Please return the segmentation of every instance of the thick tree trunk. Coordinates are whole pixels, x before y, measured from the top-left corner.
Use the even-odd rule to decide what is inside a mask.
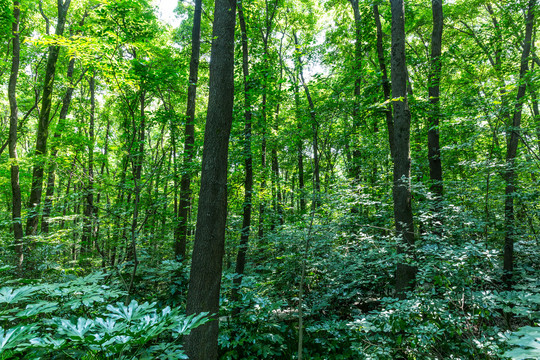
[[[201,184],[199,196],[199,205],[186,310],[188,314],[207,312],[214,314],[219,313],[219,300],[225,237],[225,230],[227,211],[227,170],[229,137],[232,123],[234,83],[234,40],[236,0],[216,0],[215,5],[209,81],[209,97],[202,162]],[[186,339],[186,352],[191,360],[217,360],[218,356],[217,342],[219,327],[218,318],[195,329]]]
[[[428,118],[428,152],[430,179],[431,180],[430,189],[434,197],[433,204],[434,216],[433,223],[439,234],[442,223],[441,213],[442,209],[441,204],[443,192],[443,184],[442,167],[440,155],[439,125],[440,111],[440,90],[441,68],[441,51],[443,27],[443,13],[442,0],[432,0],[433,28],[431,46],[431,66],[428,81],[429,85],[428,92],[430,106],[430,110]]]
[[[32,175],[32,183],[28,206],[29,210],[26,226],[26,235],[35,235],[37,228],[39,219],[38,215],[42,194],[44,169],[47,153],[47,142],[54,82],[57,62],[60,50],[60,46],[50,46],[45,76],[41,111],[39,115],[35,149],[34,163]],[[58,0],[58,20],[55,35],[62,36],[64,31],[67,15],[71,0]]]
[[[505,179],[506,183],[505,194],[505,232],[503,278],[505,285],[511,289],[514,264],[514,243],[516,235],[516,231],[514,209],[514,201],[516,186],[516,180],[515,165],[519,141],[523,102],[526,90],[526,85],[524,78],[528,70],[528,58],[530,54],[534,17],[534,12],[535,0],[530,0],[527,13],[525,36],[520,68],[519,85],[510,132],[511,132],[507,145]]]
[[[196,96],[200,51],[201,14],[202,10],[202,0],[196,0],[192,33],[192,47],[190,63],[188,98],[186,113],[185,138],[183,161],[183,172],[180,184],[180,196],[177,219],[177,229],[175,232],[175,238],[174,253],[176,258],[186,259],[186,246],[188,215],[191,204],[191,179],[193,172],[193,164],[195,136],[195,128],[194,124],[195,120]]]
[[[18,258],[18,265],[21,269],[24,259],[23,235],[24,236],[21,217],[22,199],[19,178],[19,174],[18,157],[16,148],[17,144],[18,110],[16,91],[20,61],[20,38],[19,31],[20,5],[19,1],[14,0],[13,5],[12,42],[12,63],[10,77],[8,87],[8,96],[10,108],[10,117],[9,136],[8,140],[9,146],[9,150],[12,197],[12,217],[15,246]]]
[[[234,280],[234,286],[231,298],[234,302],[238,300],[238,289],[241,284],[246,262],[246,256],[250,232],[252,207],[253,178],[251,142],[252,107],[251,94],[251,81],[249,73],[249,61],[248,44],[247,29],[243,11],[243,4],[240,0],[237,5],[238,7],[238,17],[240,25],[242,38],[242,51],[243,59],[242,63],[244,86],[244,119],[245,123],[244,132],[244,163],[245,169],[243,215],[240,243],[237,255],[235,272],[238,276]],[[238,306],[233,311],[233,315],[237,315],[240,310]]]
[[[413,252],[414,236],[413,217],[411,203],[411,189],[410,126],[411,116],[407,96],[407,75],[405,51],[405,33],[404,4],[403,0],[391,0],[392,22],[392,48],[391,63],[392,97],[394,113],[395,156],[394,161],[394,180],[393,193],[395,226],[399,237],[397,249],[398,254],[402,254],[407,259],[399,260],[396,272],[396,293],[400,296],[404,296],[405,291],[412,288],[416,275],[416,267],[410,264]]]

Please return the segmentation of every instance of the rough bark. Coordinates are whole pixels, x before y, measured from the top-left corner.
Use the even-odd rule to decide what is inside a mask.
[[[19,31],[20,5],[19,1],[14,1],[13,6],[12,41],[12,59],[11,70],[8,87],[8,96],[10,108],[10,117],[9,136],[8,140],[9,146],[10,170],[12,194],[12,218],[15,243],[15,247],[18,259],[18,264],[21,268],[24,260],[23,236],[24,236],[21,217],[22,202],[19,178],[19,170],[17,148],[18,108],[16,95],[16,91],[20,62],[20,38]]]
[[[506,185],[505,190],[505,232],[503,276],[503,281],[508,288],[511,288],[514,265],[514,244],[516,236],[516,229],[514,209],[514,200],[516,189],[516,178],[515,165],[519,141],[523,103],[526,90],[526,83],[524,78],[528,71],[528,60],[530,53],[534,19],[534,12],[535,0],[530,0],[526,17],[526,26],[523,50],[521,57],[521,62],[519,78],[519,84],[510,132],[510,137],[507,143],[506,165],[505,176]]]
[[[201,16],[202,8],[202,0],[195,0],[195,7],[192,34],[192,44],[190,64],[188,95],[186,114],[185,136],[183,160],[183,172],[180,184],[180,194],[177,223],[177,229],[175,232],[175,238],[174,253],[177,258],[185,259],[186,255],[187,223],[189,210],[191,205],[191,179],[193,172],[194,142],[195,144],[195,128],[194,124],[195,120],[196,97],[200,51]]]
[[[397,252],[405,258],[398,261],[396,272],[396,293],[403,297],[405,292],[412,287],[416,274],[416,267],[410,264],[414,243],[414,236],[413,217],[411,203],[411,185],[410,181],[411,171],[410,144],[410,122],[411,116],[407,96],[407,75],[405,51],[405,23],[404,4],[403,0],[391,0],[392,22],[392,44],[391,65],[392,97],[394,113],[395,156],[394,161],[394,176],[393,195],[395,224],[397,233],[399,237],[398,241]]]
[[[440,232],[442,223],[441,210],[442,212],[441,204],[443,193],[443,179],[440,146],[439,130],[440,114],[440,91],[441,69],[441,51],[443,27],[443,13],[442,0],[432,0],[433,27],[431,45],[431,66],[428,81],[429,83],[428,92],[430,108],[428,119],[428,148],[429,170],[431,183],[430,190],[433,194],[434,198],[433,203],[434,216],[433,223],[438,232]]]
[[[51,107],[57,60],[60,52],[60,46],[49,46],[49,50],[44,83],[41,111],[39,115],[34,158],[34,164],[32,174],[32,183],[28,206],[29,212],[26,225],[26,235],[34,235],[37,229],[39,217],[38,216],[38,210],[41,202],[43,183],[44,167],[47,154],[47,144]],[[58,19],[55,33],[58,37],[63,35],[68,11],[71,0],[58,0]]]
[[[227,211],[227,167],[229,138],[232,122],[234,83],[233,71],[234,67],[234,40],[236,0],[216,0],[215,5],[210,67],[208,108],[203,151],[201,181],[199,197],[199,205],[186,309],[188,314],[207,312],[214,314],[215,320],[196,328],[186,339],[185,347],[189,358],[193,360],[218,360],[218,348],[217,343],[219,324],[215,314],[219,313],[219,300],[225,237],[225,230]]]

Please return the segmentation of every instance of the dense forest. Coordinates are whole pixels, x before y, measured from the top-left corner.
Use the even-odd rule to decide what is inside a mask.
[[[173,24],[163,21],[156,3],[149,0],[0,0],[0,353],[0,359],[540,359],[540,106],[540,58],[536,51],[539,7],[536,0],[178,0]]]

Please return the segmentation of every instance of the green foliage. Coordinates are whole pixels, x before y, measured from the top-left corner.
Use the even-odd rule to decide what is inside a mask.
[[[16,288],[3,287],[0,291],[0,317],[8,327],[0,327],[0,358],[7,359],[13,356],[22,356],[29,359],[53,359],[55,353],[59,352],[74,358],[155,359],[153,358],[186,359],[185,355],[178,343],[182,336],[187,335],[192,329],[209,321],[206,313],[184,316],[178,308],[164,307],[160,309],[155,303],[144,302],[140,304],[134,299],[127,305],[120,302],[109,304],[110,299],[117,298],[125,293],[112,287],[98,284],[106,277],[105,273],[95,273],[87,276],[62,283],[27,286]]]
[[[515,348],[504,353],[504,356],[516,360],[535,359],[540,358],[540,327],[535,327],[527,326],[521,328],[517,331],[511,333],[507,338],[507,342]]]

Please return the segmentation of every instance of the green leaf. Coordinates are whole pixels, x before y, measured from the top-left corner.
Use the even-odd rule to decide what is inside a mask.
[[[37,329],[37,325],[26,326],[22,326],[20,325],[13,328],[5,330],[0,326],[0,354],[6,350],[15,348],[25,344],[24,342],[30,339],[34,336],[32,332]]]
[[[0,289],[0,303],[4,303],[13,304],[17,303],[29,297],[36,291],[36,288],[27,286],[20,288],[16,289],[5,287]]]

